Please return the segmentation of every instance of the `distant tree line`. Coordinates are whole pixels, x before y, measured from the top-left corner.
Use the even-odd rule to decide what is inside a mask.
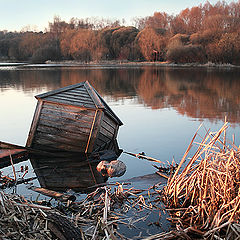
[[[220,1],[215,4],[206,3],[195,7],[185,9],[176,15],[169,15],[164,12],[155,12],[153,16],[133,19],[133,26],[124,26],[125,21],[112,21],[105,19],[90,18],[82,19],[73,18],[68,22],[62,21],[59,17],[55,17],[45,32],[36,32],[26,31],[16,32],[0,31],[0,59],[5,60],[30,61],[33,62],[44,62],[47,60],[75,60],[88,62],[92,61],[115,60],[144,61],[168,61],[176,63],[188,63],[192,62],[205,63],[209,61],[216,63],[227,63],[240,65],[240,1],[228,3]]]

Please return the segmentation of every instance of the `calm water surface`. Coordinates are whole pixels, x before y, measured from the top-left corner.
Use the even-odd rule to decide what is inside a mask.
[[[209,69],[157,68],[153,67],[137,68],[57,68],[40,68],[36,67],[32,68],[14,67],[1,67],[0,72],[0,140],[25,146],[37,101],[33,96],[55,89],[88,80],[106,101],[124,123],[120,128],[118,136],[118,142],[122,150],[135,153],[145,152],[147,156],[154,157],[165,162],[170,161],[174,158],[176,162],[180,161],[199,125],[203,122],[204,126],[200,132],[203,136],[206,128],[216,132],[223,124],[226,115],[229,122],[228,137],[235,136],[236,145],[239,145],[240,125],[240,71],[228,69]],[[119,180],[127,181],[131,178],[152,174],[156,171],[151,162],[137,159],[123,153],[120,158],[127,166],[127,172],[119,179],[110,179],[110,181]],[[18,186],[18,192],[32,198],[38,195],[31,192],[22,184]],[[135,186],[142,188],[149,186],[149,182],[153,184],[161,180],[148,178],[146,186],[139,180],[135,180]],[[154,233],[159,233],[159,227],[139,226],[146,230],[143,234],[147,236],[147,231]],[[136,230],[127,229],[121,226],[120,232],[127,232],[130,238],[139,234]],[[149,221],[154,222],[158,221],[158,211],[149,216]],[[12,174],[12,168],[8,167],[0,170],[7,174]],[[16,169],[19,169],[21,164],[31,165],[30,160],[16,165]],[[161,222],[165,228],[169,226],[164,217]],[[35,180],[34,185],[39,185],[39,181]],[[28,177],[35,174],[30,172]]]
[[[157,68],[153,67],[137,68],[67,68],[6,68],[2,67],[0,71],[0,140],[18,144],[25,145],[37,101],[33,96],[47,91],[88,80],[106,101],[119,117],[124,124],[119,130],[118,141],[121,148],[125,151],[136,153],[144,151],[149,156],[165,161],[171,161],[173,157],[178,163],[181,158],[198,126],[203,122],[205,127],[215,131],[221,127],[226,115],[231,126],[228,131],[229,138],[234,134],[237,144],[239,144],[240,124],[240,70],[225,70],[209,69]],[[143,160],[139,160],[127,155],[123,154],[119,158],[127,164],[127,173],[120,179],[126,179],[147,174],[153,173],[154,169],[151,163]]]

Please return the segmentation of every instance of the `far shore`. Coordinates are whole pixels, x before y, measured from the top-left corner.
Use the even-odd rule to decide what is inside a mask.
[[[194,67],[215,68],[240,68],[240,66],[231,64],[221,64],[213,63],[209,62],[204,64],[198,63],[182,63],[160,62],[149,62],[145,61],[143,62],[123,61],[117,60],[107,61],[93,62],[95,61],[89,62],[78,61],[72,60],[68,60],[64,61],[46,61],[45,63],[41,63],[19,62],[0,62],[0,67],[55,67],[107,67],[111,68],[136,67],[154,66],[159,67]]]

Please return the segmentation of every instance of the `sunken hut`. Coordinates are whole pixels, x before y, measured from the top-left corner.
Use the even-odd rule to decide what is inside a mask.
[[[122,124],[121,120],[116,115],[97,92],[90,84],[88,81],[55,90],[42,94],[36,96],[38,101],[27,141],[26,146],[36,149],[52,151],[65,151],[89,153],[109,149],[117,149],[116,140],[118,129]]]

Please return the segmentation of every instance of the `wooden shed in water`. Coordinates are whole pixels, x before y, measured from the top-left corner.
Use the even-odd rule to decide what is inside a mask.
[[[121,121],[92,86],[87,81],[81,83],[69,86],[42,94],[36,96],[38,101],[31,127],[26,145],[28,147],[53,151],[57,151],[61,150],[66,151],[91,153],[92,152],[107,149],[113,149],[117,147],[113,145],[117,136],[119,126],[123,125]]]

